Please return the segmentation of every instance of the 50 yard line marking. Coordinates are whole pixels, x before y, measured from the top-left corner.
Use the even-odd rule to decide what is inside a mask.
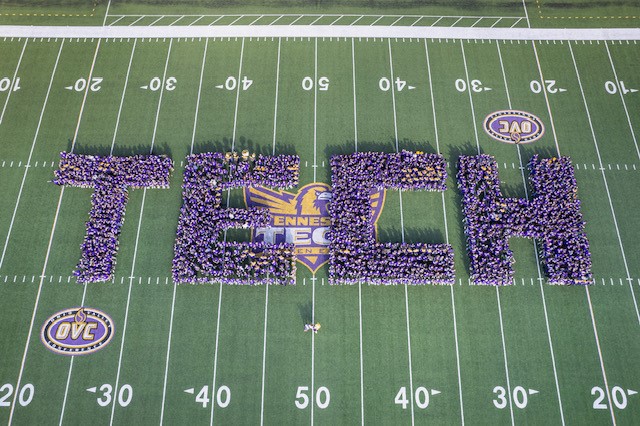
[[[511,391],[507,357],[505,340],[503,328],[504,328],[499,295],[499,289],[496,285],[496,294],[500,324],[501,340],[502,344],[505,373],[507,387],[510,416],[512,426],[515,424],[514,420],[512,398],[512,393]],[[460,40],[461,51],[462,55],[469,99],[472,115],[472,120],[478,155],[481,154],[476,122],[476,118],[474,104],[469,80],[469,76],[464,46],[464,42]]]
[[[41,293],[45,272],[54,232],[64,187],[61,191],[60,199],[58,204],[49,242],[44,266],[41,275],[35,302],[29,328],[18,377],[16,384],[16,389],[20,388],[25,363],[37,310]],[[38,136],[43,116],[48,100],[50,92],[57,68],[64,43],[64,40],[62,40],[56,59],[43,105],[39,119],[32,147],[32,151]],[[11,425],[15,404],[15,396],[14,394],[9,417],[8,424]],[[4,259],[4,255],[9,236],[8,234],[3,251],[2,259]],[[22,182],[18,200],[22,189],[28,168],[27,168]],[[12,220],[15,218],[15,210],[17,210],[17,203]]]
[[[268,294],[269,286],[267,283],[265,291],[264,321],[263,338],[262,374],[261,387],[261,399],[260,422],[260,426],[264,425],[264,412],[265,390],[266,360],[267,338],[268,305]],[[274,104],[274,121],[273,130],[272,153],[275,157],[276,147],[277,121],[278,107],[279,80],[280,72],[281,44],[281,38],[278,38],[278,43],[276,67],[275,97]]]
[[[461,421],[462,426],[465,424],[464,417],[464,407],[462,393],[459,347],[458,341],[456,313],[455,306],[454,293],[453,289],[455,284],[450,285],[451,292],[451,296],[453,320],[455,345],[458,386]],[[440,153],[439,135],[437,121],[434,94],[433,90],[430,60],[427,41],[425,38],[424,43],[429,84],[429,88],[433,117],[434,129],[434,133],[436,145],[436,152]],[[448,245],[449,243],[448,222],[447,222],[444,192],[441,192],[442,205],[443,209],[443,215],[445,230],[445,240]]]
[[[532,240],[536,260],[536,264],[538,276],[538,282],[540,286],[545,322],[551,358],[555,384],[559,407],[562,425],[565,425],[563,406],[561,398],[554,351],[551,336],[546,303],[542,281],[542,277],[537,247],[536,243]],[[505,91],[508,103],[509,109],[512,109],[512,103],[507,81],[504,65],[499,42],[496,42],[500,65],[504,83]],[[529,199],[526,180],[524,174],[524,170],[520,145],[516,144],[516,146],[523,185],[525,193],[525,198]]]
[[[315,37],[314,50],[314,101],[313,146],[313,181],[316,182],[317,174],[317,105],[318,59],[318,39]],[[311,407],[310,411],[311,415],[310,424],[314,426],[314,416],[315,376],[315,331],[312,330],[311,365],[311,382],[310,403]],[[316,277],[315,271],[312,275],[312,324],[315,324],[315,291]]]
[[[27,46],[28,41],[28,37],[27,37],[24,44],[12,78],[8,92],[2,111],[0,115],[0,124],[2,124],[3,120],[10,98],[15,86],[16,82],[17,74],[21,64],[25,50]]]
[[[143,193],[134,247],[127,299],[125,310],[125,316],[118,359],[118,364],[114,389],[115,395],[117,395],[121,371],[122,359],[127,327],[131,292],[136,261],[137,257],[137,253],[146,196],[147,189],[143,188]],[[165,84],[166,77],[172,46],[173,39],[170,39],[168,50],[163,73],[162,83],[160,91],[153,130],[150,151],[152,155],[155,142],[159,115],[161,107]],[[117,398],[114,397],[111,403],[110,425],[113,425],[113,422]]]
[[[364,426],[364,392],[363,353],[362,330],[362,282],[358,282],[358,289],[359,335],[360,387],[360,405],[361,425]],[[354,146],[355,152],[358,152],[358,139],[357,116],[356,78],[354,37],[351,41],[352,71],[353,93],[354,134]]]
[[[18,380],[16,385],[16,389],[20,389],[22,375],[24,370],[24,366],[29,345],[29,341],[32,333],[33,326],[41,292],[42,284],[44,280],[52,245],[56,227],[64,192],[64,187],[62,187],[60,193],[49,240],[46,254],[41,276],[37,295],[29,330],[27,342],[23,356]],[[70,151],[72,152],[76,142],[83,113],[89,89],[89,85],[87,85],[83,98],[79,113],[78,118],[73,137],[72,144]],[[89,72],[88,81],[92,76],[100,45],[100,40],[98,40]],[[11,409],[8,424],[10,425],[12,422],[17,394],[15,392],[11,405]],[[63,39],[56,62],[56,68],[64,41]],[[53,74],[52,79],[53,82]]]
[[[413,426],[415,422],[414,409],[414,390],[413,383],[412,360],[411,346],[410,325],[409,315],[408,292],[408,284],[404,283],[405,297],[406,328],[407,334],[408,361],[409,373],[410,394],[411,412],[411,423]],[[391,46],[391,40],[389,37],[388,42],[388,48],[390,71],[391,89],[393,112],[394,131],[395,141],[395,150],[397,154],[399,152],[399,148],[397,118],[394,83],[395,79],[393,67],[393,60]],[[403,213],[402,192],[400,189],[399,194],[401,231],[401,238],[403,245],[405,242],[404,217]]]

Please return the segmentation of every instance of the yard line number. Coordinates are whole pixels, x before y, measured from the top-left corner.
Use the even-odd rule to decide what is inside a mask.
[[[215,402],[218,407],[222,408],[226,408],[229,404],[231,400],[231,392],[229,386],[223,385],[218,388],[215,394]],[[201,404],[203,408],[206,408],[209,403],[213,401],[214,397],[212,393],[210,398],[209,386],[205,384],[200,390],[195,397],[195,402]],[[195,388],[190,388],[183,391],[186,393],[191,394],[195,394]]]
[[[399,77],[397,77],[393,83],[395,86],[395,91],[400,92],[404,90],[405,88],[409,90],[413,90],[417,87],[407,84],[407,81],[403,80]],[[382,77],[379,81],[379,89],[385,92],[390,90],[392,86],[392,83],[390,79],[386,77]]]
[[[163,86],[163,81],[161,77],[155,76],[150,80],[148,84],[140,87],[142,89],[147,90],[156,91],[160,90]],[[172,91],[176,89],[177,78],[173,76],[169,76],[164,81],[164,88],[168,91]]]
[[[474,80],[470,80],[469,85],[470,89],[474,92],[479,93],[486,91],[490,91],[493,89],[484,85],[482,81],[477,79],[472,79]],[[467,91],[467,82],[463,79],[457,79],[455,82],[455,86],[456,90],[462,93]]]
[[[619,386],[614,386],[611,390],[611,398],[614,405],[621,410],[627,408],[628,402],[628,396],[636,395],[639,392],[629,389],[626,390]],[[596,397],[593,403],[593,409],[608,409],[607,405],[604,401],[606,397],[606,394],[602,387],[596,386],[591,389],[591,395]]]
[[[20,90],[20,77],[15,77],[17,78],[13,79],[9,77],[4,77],[0,79],[0,92],[12,91],[13,92]]]
[[[313,77],[307,76],[303,78],[301,83],[303,90],[308,91],[313,90],[315,83]],[[324,76],[320,76],[317,81],[318,90],[323,91],[327,91],[329,88],[330,81],[328,77]]]
[[[532,80],[530,83],[530,89],[533,93],[538,94],[542,92],[543,87],[546,88],[546,92],[551,94],[562,93],[567,91],[567,89],[556,86],[556,80],[550,80],[546,80],[542,83],[537,80]]]
[[[224,83],[225,84],[221,84],[214,86],[218,89],[223,89],[229,91],[235,91],[238,86],[238,79],[234,76],[228,76]],[[253,84],[253,80],[247,78],[247,76],[243,76],[240,81],[241,85],[241,90],[245,91],[249,89]]]
[[[324,409],[329,406],[331,397],[330,398],[330,393],[327,387],[323,386],[317,388],[315,396],[315,402],[319,409]],[[296,393],[295,404],[298,409],[304,409],[308,407],[310,401],[308,393],[310,388],[307,386],[299,386]]]
[[[35,388],[33,384],[27,383],[21,387],[17,399],[19,404],[24,407],[30,404],[34,396]],[[11,405],[10,398],[14,391],[14,387],[11,383],[6,383],[0,387],[0,407],[8,407]]]
[[[422,386],[415,389],[414,397],[414,401],[416,406],[421,409],[425,409],[429,406],[430,402],[430,396],[436,395],[441,393],[440,391],[433,389],[428,389]],[[407,387],[401,387],[396,395],[394,400],[395,404],[402,406],[402,409],[406,409],[410,401],[407,397]]]
[[[101,85],[104,79],[103,77],[93,77],[89,80],[85,78],[80,78],[76,80],[74,84],[70,86],[66,86],[65,89],[77,92],[81,92],[85,91],[88,85],[91,92],[96,92],[102,89]]]
[[[539,390],[527,389],[521,386],[515,386],[512,391],[512,398],[513,402],[517,408],[522,409],[527,408],[529,395],[534,395],[539,393]],[[502,386],[495,386],[493,392],[496,396],[493,402],[494,406],[499,409],[503,409],[507,407],[508,404],[507,393],[506,389]]]
[[[613,81],[606,81],[604,85],[606,92],[612,95],[618,93],[618,85]],[[619,84],[620,92],[625,95],[629,93],[634,93],[638,92],[638,89],[630,89],[626,88],[625,82],[620,79]],[[2,89],[0,85],[0,92]]]
[[[96,398],[97,403],[102,407],[110,405],[113,399],[113,386],[110,384],[103,384],[99,387],[92,387],[85,390],[91,393],[101,392],[101,396]],[[124,384],[118,389],[116,401],[122,407],[126,407],[132,402],[133,392],[132,386],[128,384]]]

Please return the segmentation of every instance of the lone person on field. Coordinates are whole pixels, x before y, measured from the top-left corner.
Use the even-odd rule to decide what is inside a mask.
[[[319,323],[315,323],[317,324],[305,324],[304,328],[304,332],[311,331],[315,332],[316,334],[321,327],[321,324]]]

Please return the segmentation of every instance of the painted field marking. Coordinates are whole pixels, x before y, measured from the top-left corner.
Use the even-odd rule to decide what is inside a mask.
[[[131,290],[134,278],[135,266],[137,258],[137,253],[146,196],[147,189],[144,187],[136,234],[131,270],[129,280],[129,284],[126,307],[125,308],[125,317],[123,327],[122,336],[118,359],[118,364],[114,389],[118,391],[122,363],[122,359],[127,327],[130,302]],[[155,142],[159,115],[161,107],[165,85],[161,85],[151,142],[150,153],[152,155]],[[163,82],[166,81],[166,76],[171,52],[173,39],[170,39],[168,50],[163,73]],[[113,425],[116,403],[117,398],[113,398],[109,426]]]
[[[593,125],[589,108],[587,103],[580,76],[575,59],[574,53],[570,43],[569,44],[569,49],[576,74],[589,124],[590,130],[598,158],[599,165],[602,167],[602,161],[597,139]],[[631,278],[623,245],[615,211],[612,201],[608,184],[605,173],[603,170],[601,172],[613,221],[616,231],[617,238],[619,245],[626,274],[626,279],[631,280]],[[637,319],[640,325],[640,313],[635,295],[635,293],[630,281],[630,288]]]
[[[532,240],[536,261],[536,265],[544,313],[546,329],[552,363],[555,384],[562,424],[564,426],[565,422],[562,402],[560,392],[555,359],[548,317],[547,308],[542,281],[543,281],[541,272],[538,252],[536,243]],[[503,60],[499,43],[496,43],[505,89],[509,109],[512,109],[512,103],[507,81]],[[519,168],[521,172],[521,176],[525,193],[525,198],[529,199],[528,189],[524,172],[524,168],[520,146],[516,144],[519,162]],[[533,286],[533,277],[530,282]],[[524,277],[523,284],[524,286]]]
[[[412,363],[411,342],[409,314],[408,293],[407,283],[404,284],[405,296],[406,328],[407,334],[408,361],[409,373],[410,394],[411,412],[411,422],[412,426],[415,424],[414,405],[414,391],[413,378]],[[399,151],[399,147],[396,104],[395,95],[395,85],[390,83],[391,89],[393,112],[394,132],[395,150],[397,154]],[[402,196],[402,192],[400,189],[399,194],[400,215],[401,233],[401,240],[404,245],[405,242],[405,237],[404,220]],[[388,48],[390,71],[390,79],[393,83],[395,79],[393,64],[393,60],[391,46],[391,40],[388,38]]]
[[[454,293],[453,289],[454,285],[450,285],[451,293],[451,297],[453,320],[456,357],[456,364],[458,384],[458,389],[461,420],[461,426],[464,426],[464,408],[462,390],[459,348],[457,328],[457,323],[455,307]],[[436,146],[436,152],[440,153],[439,135],[438,128],[434,94],[433,89],[430,59],[427,40],[424,40],[425,53],[427,68],[427,72],[429,83],[429,89],[434,127],[434,131]],[[443,191],[441,194],[445,232],[445,242],[450,245],[444,193]]]
[[[497,299],[500,323],[501,338],[502,344],[504,363],[506,380],[508,395],[508,399],[510,414],[511,424],[514,425],[513,407],[512,400],[512,393],[511,391],[507,357],[505,341],[503,329],[504,328],[500,304],[499,293],[498,287],[496,285],[496,295]],[[464,65],[467,90],[472,114],[471,116],[473,125],[476,144],[478,155],[482,154],[481,153],[476,122],[475,116],[476,117],[474,104],[472,96],[471,86],[469,82],[469,76],[465,51],[464,48],[464,44],[462,40],[460,40],[461,51]]]
[[[118,131],[121,115],[123,105],[126,91],[130,74],[131,66],[134,55],[137,42],[137,39],[135,39],[133,44],[131,53],[124,84],[121,98],[118,111],[114,133],[110,149],[110,155],[113,155],[113,152]]]
[[[17,76],[23,57],[28,42],[28,38],[26,38],[14,72],[11,80],[10,85],[7,90],[8,93],[1,113],[0,114],[0,124],[2,124],[7,107],[12,94],[16,89]]]

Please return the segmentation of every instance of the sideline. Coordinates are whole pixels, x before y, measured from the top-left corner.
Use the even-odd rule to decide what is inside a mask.
[[[70,38],[177,38],[200,37],[302,37],[397,38],[425,38],[493,40],[497,39],[518,40],[640,40],[640,28],[619,28],[559,29],[537,28],[497,28],[443,27],[365,27],[320,25],[316,26],[260,25],[237,25],[232,26],[190,26],[118,27],[75,26],[0,26],[0,37]]]

